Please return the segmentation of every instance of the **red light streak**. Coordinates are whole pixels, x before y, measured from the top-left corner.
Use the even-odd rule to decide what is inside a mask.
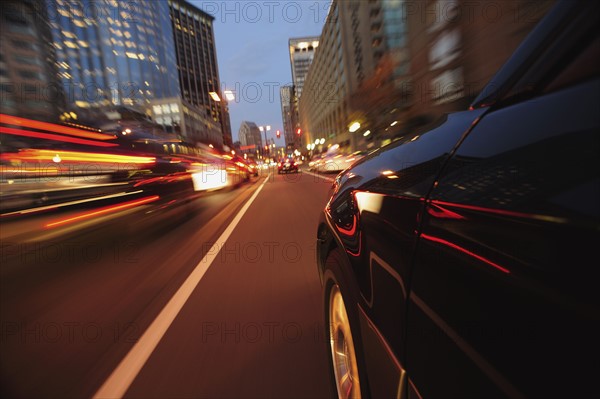
[[[109,206],[98,209],[94,211],[80,214],[79,215],[60,220],[46,224],[44,228],[49,228],[85,219],[119,210],[125,209],[152,202],[157,200],[160,198],[157,194],[156,196],[147,197],[140,200],[131,201],[116,205]]]
[[[492,208],[488,208],[479,206],[462,204],[433,200],[430,204],[439,206],[442,205],[471,210],[482,212],[495,214],[499,215],[532,219],[544,218],[543,216],[539,215],[525,213]]]
[[[107,153],[85,152],[55,150],[33,149],[22,150],[17,153],[2,154],[0,158],[4,159],[24,161],[52,161],[57,154],[60,158],[60,163],[90,163],[90,162],[115,164],[119,163],[134,164],[151,164],[155,162],[155,157],[147,157],[113,154]]]
[[[20,136],[36,138],[66,142],[78,144],[95,146],[104,147],[114,147],[119,145],[115,143],[100,142],[72,137],[56,135],[57,134],[43,133],[4,127],[0,127],[0,133],[2,133]]]
[[[432,216],[437,218],[450,219],[465,219],[465,217],[459,214],[444,208],[439,205],[432,202],[430,207],[428,207],[428,213]]]
[[[457,250],[475,258],[503,272],[508,274],[512,273],[509,270],[489,260],[466,249],[448,241],[436,237],[430,236],[426,234],[422,234],[421,237],[424,239],[442,244]]]
[[[63,126],[50,123],[12,116],[4,114],[0,114],[0,122],[7,124],[27,127],[75,136],[99,140],[111,140],[117,138],[113,135],[111,135],[89,132],[82,130]]]

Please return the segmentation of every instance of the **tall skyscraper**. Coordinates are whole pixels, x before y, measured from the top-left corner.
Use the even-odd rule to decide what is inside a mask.
[[[231,132],[226,101],[221,95],[211,16],[182,0],[154,1],[140,5],[112,1],[78,0],[46,0],[57,58],[58,74],[65,90],[68,109],[92,125],[105,128],[117,128],[124,125],[124,118],[128,118],[141,129],[157,130],[176,134],[187,141],[215,144],[231,143]],[[211,99],[210,91],[217,95],[218,101]]]
[[[90,121],[116,107],[127,107],[144,114],[153,99],[180,97],[173,38],[169,16],[168,3],[161,1],[144,2],[144,7],[128,7],[114,1],[72,0],[46,0],[54,44],[57,56],[58,73],[65,91],[67,104],[70,109],[83,115],[89,115]]]
[[[210,119],[215,123],[207,124],[209,137],[222,134],[221,141],[228,145],[232,145],[231,129],[227,101],[220,89],[220,82],[213,27],[213,17],[205,12],[183,0],[169,0],[169,9],[175,45],[181,92],[183,99],[197,109],[204,116]]]
[[[286,144],[286,148],[292,149],[295,145],[294,128],[296,125],[296,114],[294,104],[294,89],[292,85],[288,85],[280,87],[280,94],[281,108],[285,142]]]
[[[314,58],[316,50],[319,45],[319,37],[312,37],[307,37],[293,38],[289,39],[289,51],[293,86],[285,86],[280,89],[280,95],[285,138],[288,149],[298,149],[302,146],[301,141],[301,137],[295,133],[300,129],[298,113],[299,105],[299,98],[301,97],[307,74]]]
[[[39,2],[32,0],[7,0],[0,4],[0,69],[0,108],[2,113],[31,118],[56,122],[63,110],[64,102],[63,92],[57,78],[56,63],[56,57],[50,32],[48,16],[45,9],[41,7]]]
[[[319,45],[319,36],[315,37],[309,37],[293,38],[289,39],[289,46],[290,60],[292,72],[292,80],[294,85],[297,98],[301,97],[302,92],[307,73],[314,57],[315,51]]]

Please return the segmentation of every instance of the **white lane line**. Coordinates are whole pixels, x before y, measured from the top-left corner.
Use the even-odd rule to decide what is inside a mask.
[[[137,342],[131,349],[92,398],[122,398],[141,370],[178,314],[181,310],[204,275],[233,231],[269,179],[269,175],[238,213],[219,238],[197,265],[189,276]]]
[[[312,175],[316,177],[322,178],[328,180],[332,182],[335,181],[335,178],[325,176],[322,174],[316,174],[312,172],[306,171],[308,170],[303,170],[302,173],[304,173]]]

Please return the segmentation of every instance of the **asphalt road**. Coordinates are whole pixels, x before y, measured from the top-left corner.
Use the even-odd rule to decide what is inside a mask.
[[[213,194],[194,201],[195,212],[142,219],[136,214],[125,215],[109,227],[53,240],[52,245],[43,247],[10,243],[10,257],[4,247],[0,269],[1,353],[0,361],[2,397],[106,397],[315,398],[331,397],[333,393],[328,373],[326,341],[322,324],[320,289],[316,267],[314,245],[318,215],[325,205],[331,181],[308,174],[279,175],[275,173],[255,179],[235,190]],[[27,219],[28,229],[35,225],[35,220]]]

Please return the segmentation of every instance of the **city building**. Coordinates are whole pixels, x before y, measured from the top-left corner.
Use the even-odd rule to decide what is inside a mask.
[[[256,123],[249,121],[242,121],[238,133],[240,143],[240,147],[242,151],[254,152],[261,150],[263,144],[262,135],[260,130]]]
[[[183,0],[169,0],[169,10],[174,38],[181,94],[189,109],[197,108],[193,111],[203,119],[207,118],[211,121],[189,121],[190,129],[188,134],[194,137],[205,136],[213,137],[217,134],[223,135],[219,144],[232,145],[232,135],[227,101],[220,89],[220,82],[213,28],[214,17]],[[205,128],[219,130],[198,131],[190,126],[197,122]]]
[[[231,131],[226,100],[220,97],[218,72],[211,16],[181,0],[150,2],[141,7],[128,6],[115,2],[96,2],[92,0],[48,0],[47,7],[57,60],[58,74],[66,96],[67,115],[73,115],[93,126],[112,126],[113,130],[125,126],[142,126],[153,131],[171,133],[188,142],[203,142],[219,146],[231,142]],[[132,121],[123,120],[124,116],[136,117]],[[140,124],[140,112],[146,120]],[[216,98],[210,97],[212,91]]]
[[[302,147],[301,137],[297,133],[300,128],[298,112],[299,100],[303,90],[306,76],[314,58],[315,52],[319,45],[319,37],[308,37],[292,38],[288,41],[293,85],[285,86],[280,89],[280,95],[284,128],[284,134],[286,141],[286,147],[290,150]]]
[[[471,101],[549,8],[553,1],[517,0],[509,2],[454,0],[415,1],[397,0],[344,1],[334,0],[331,5],[312,64],[304,82],[304,92],[299,102],[299,117],[305,145],[324,138],[322,150],[337,143],[343,152],[379,147],[408,132],[434,121],[445,113],[467,108]]]
[[[220,124],[212,118],[208,118],[201,110],[184,99],[176,97],[153,100],[151,111],[152,119],[157,123],[165,126],[166,129],[173,132],[186,141],[192,143],[198,143],[211,144],[214,146],[223,146],[223,137]]]
[[[406,47],[406,32],[405,19],[402,14],[405,4],[404,0],[390,1],[377,0],[365,1],[354,0],[344,1],[333,0],[331,4],[315,56],[304,83],[305,87],[303,96],[299,100],[299,124],[303,132],[303,144],[309,144],[324,138],[325,143],[320,150],[337,143],[341,151],[348,152],[374,145],[367,142],[393,121],[394,114],[403,108],[403,104],[393,99],[400,97],[410,61]],[[354,123],[356,130],[351,133],[348,128]]]
[[[141,7],[128,6],[115,2],[99,2],[91,0],[47,0],[47,7],[55,50],[59,77],[65,93],[68,111],[87,124],[94,125],[110,120],[117,122],[115,109],[131,108],[133,116],[140,112],[146,114],[149,121],[151,104],[154,99],[179,97],[180,93],[172,31],[166,2],[150,2]]]
[[[9,0],[0,4],[0,79],[0,105],[1,113],[41,120],[57,122],[64,111],[64,98],[62,89],[57,78],[56,63],[56,56],[51,38],[48,15],[38,1],[30,0],[19,1]]]
[[[410,52],[412,55],[410,73],[411,81],[408,89],[405,93],[410,105],[400,120],[399,134],[409,129],[413,129],[436,119],[441,115],[461,109],[466,109],[499,68],[514,51],[519,44],[549,9],[555,1],[541,0],[518,0],[507,2],[496,2],[492,0],[473,2],[466,0],[437,0],[422,4],[407,16]]]
[[[285,143],[287,148],[292,150],[301,146],[300,135],[297,134],[298,116],[295,98],[294,86],[290,85],[280,87],[280,96],[283,125]]]
[[[302,92],[307,74],[314,57],[315,52],[319,44],[319,36],[315,37],[309,37],[293,38],[289,39],[289,50],[292,75],[292,80],[295,90],[297,98],[301,97]]]

